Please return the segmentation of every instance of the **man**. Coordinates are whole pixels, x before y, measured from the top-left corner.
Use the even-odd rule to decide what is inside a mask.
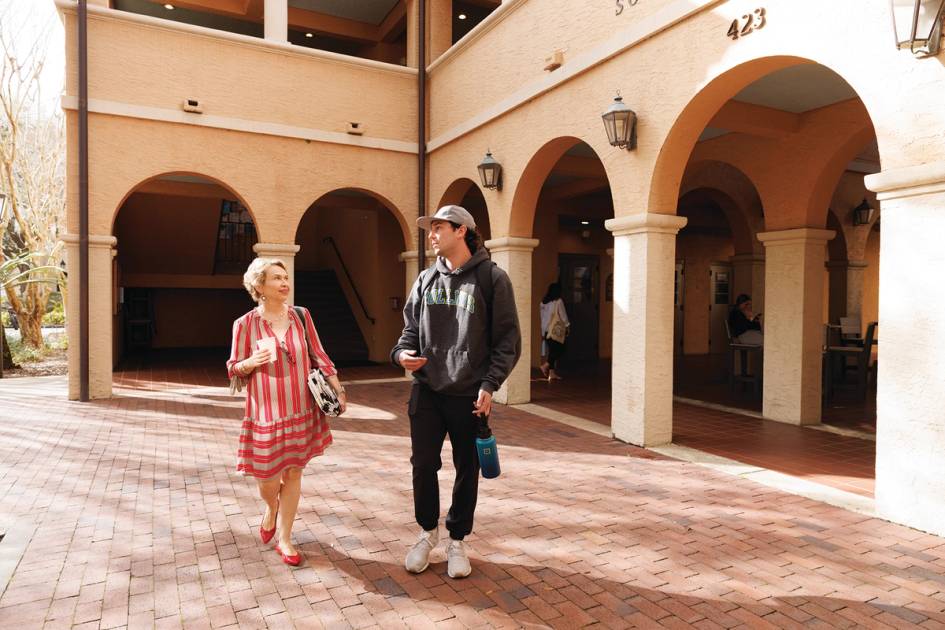
[[[449,433],[456,476],[446,525],[450,538],[447,550],[448,576],[461,579],[472,571],[462,540],[471,533],[478,492],[479,465],[476,444],[478,417],[487,419],[491,411],[492,396],[508,376],[521,354],[521,339],[512,286],[507,274],[493,263],[483,245],[472,216],[461,206],[449,205],[439,209],[433,217],[419,217],[418,226],[429,232],[429,240],[437,259],[434,265],[420,274],[409,295],[404,310],[405,328],[391,355],[392,362],[413,372],[414,380],[408,410],[410,419],[415,517],[422,530],[419,539],[406,556],[405,568],[417,574],[429,567],[429,554],[438,545],[439,493],[437,472],[441,467],[441,452],[445,436]]]

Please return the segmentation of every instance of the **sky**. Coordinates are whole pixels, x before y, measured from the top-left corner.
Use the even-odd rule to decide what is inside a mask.
[[[18,50],[28,46],[34,41],[39,40],[45,49],[47,57],[41,80],[41,93],[44,108],[59,108],[59,99],[63,89],[63,79],[65,71],[65,56],[63,27],[53,0],[0,0],[0,15],[6,23],[2,27],[12,29],[18,34],[14,44]]]

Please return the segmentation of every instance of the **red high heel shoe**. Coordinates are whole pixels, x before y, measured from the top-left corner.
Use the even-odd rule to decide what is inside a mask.
[[[277,517],[274,521],[273,528],[269,530],[265,529],[260,524],[259,532],[260,538],[263,544],[267,543],[274,537],[277,527]],[[278,516],[278,506],[276,512]]]
[[[275,547],[275,549],[282,559],[284,563],[290,566],[298,566],[301,561],[301,554],[292,555],[288,555],[283,552],[278,544]]]

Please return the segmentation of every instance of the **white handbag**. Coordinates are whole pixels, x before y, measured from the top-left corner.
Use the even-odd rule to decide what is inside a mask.
[[[307,379],[308,387],[319,409],[328,416],[335,417],[341,415],[341,405],[337,394],[328,382],[320,368],[312,368],[309,373]],[[304,313],[300,307],[294,307],[302,323],[311,366],[315,364],[310,340],[308,336]]]

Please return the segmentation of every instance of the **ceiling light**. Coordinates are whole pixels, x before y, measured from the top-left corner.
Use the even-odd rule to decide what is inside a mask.
[[[173,10],[175,9],[174,5],[168,3],[163,5],[165,9],[169,10]]]
[[[314,36],[315,35],[311,32],[306,32],[305,35],[306,38],[313,38]]]
[[[583,220],[581,222],[582,225],[589,225],[589,221]]]
[[[466,14],[462,13],[461,13],[457,16],[459,20],[463,20],[467,19],[467,18]]]

